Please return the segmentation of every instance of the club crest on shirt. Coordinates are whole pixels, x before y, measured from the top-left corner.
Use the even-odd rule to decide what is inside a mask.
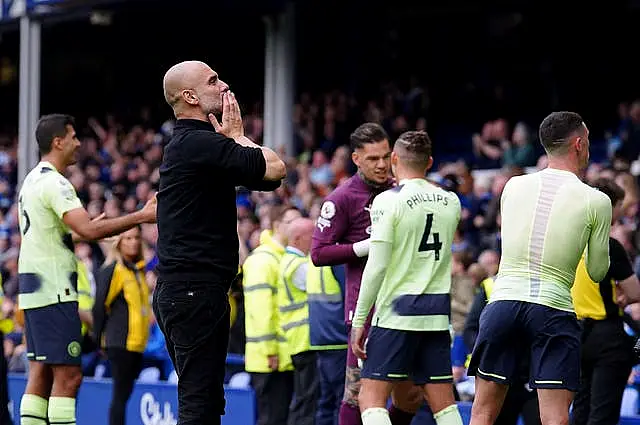
[[[327,228],[331,227],[331,222],[328,220],[322,217],[318,217],[316,224],[318,228],[322,233],[326,227]]]
[[[63,198],[64,198],[69,201],[73,200],[75,196],[75,192],[73,188],[67,180],[63,179],[59,179],[58,182],[60,186],[60,192]]]
[[[320,216],[325,219],[329,220],[334,217],[336,213],[336,209],[335,204],[331,201],[325,201],[321,207]]]

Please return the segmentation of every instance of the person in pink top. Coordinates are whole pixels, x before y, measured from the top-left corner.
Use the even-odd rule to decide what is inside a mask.
[[[393,186],[393,182],[390,176],[390,160],[391,150],[388,136],[383,127],[376,123],[365,123],[358,127],[350,136],[352,159],[358,169],[357,173],[342,184],[326,197],[322,206],[313,236],[311,252],[311,259],[316,266],[346,265],[345,311],[345,320],[348,336],[351,332],[351,323],[357,302],[362,276],[369,250],[369,239],[371,230],[370,207],[375,196]],[[362,425],[358,402],[360,383],[360,368],[356,357],[348,347],[347,354],[345,392],[339,415],[339,425]],[[409,425],[419,405],[407,400],[398,400],[394,399],[394,404],[390,410],[390,417],[394,425]],[[371,315],[364,329],[368,331]]]

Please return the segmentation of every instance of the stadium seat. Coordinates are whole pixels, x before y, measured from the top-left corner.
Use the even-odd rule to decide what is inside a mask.
[[[624,391],[621,406],[621,416],[636,416],[638,413],[638,409],[639,397],[637,389],[632,386],[628,386]]]
[[[246,372],[240,372],[233,375],[229,381],[228,386],[229,388],[240,389],[250,389],[251,376]]]
[[[178,380],[177,373],[174,369],[170,374],[168,378],[168,383],[177,384]]]
[[[104,377],[106,370],[106,366],[103,364],[98,364],[95,369],[94,378],[97,379],[101,379]]]
[[[145,383],[157,383],[160,379],[160,370],[155,367],[150,367],[143,369],[140,373],[138,377],[138,382]]]

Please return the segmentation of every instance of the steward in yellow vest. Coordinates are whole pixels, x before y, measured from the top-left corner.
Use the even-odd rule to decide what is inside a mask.
[[[333,350],[346,350],[348,346],[348,340],[344,318],[344,282],[345,276],[344,265],[317,267],[311,261],[308,266],[307,281],[307,293],[309,309],[310,342],[312,350],[320,351]]]
[[[609,237],[609,268],[605,277],[599,283],[592,280],[589,274],[583,257],[578,264],[571,292],[575,312],[582,324],[581,347],[581,386],[574,399],[572,415],[572,425],[583,425],[594,423],[618,424],[623,394],[633,365],[637,363],[633,350],[634,339],[625,332],[624,323],[628,319],[629,324],[637,329],[633,319],[627,318],[618,303],[618,298],[623,294],[622,305],[639,301],[640,286],[627,253],[621,243]],[[608,179],[598,179],[594,184],[595,188],[609,196],[613,210],[612,224],[620,217],[620,206],[625,196],[624,190],[613,181]]]
[[[339,411],[344,394],[348,341],[344,317],[344,299],[345,265],[316,267],[313,263],[309,261],[307,276],[307,293],[309,309],[309,321],[311,350],[316,350],[318,377],[320,384],[319,401],[317,405],[316,423],[334,423],[335,412]]]
[[[268,373],[273,372],[269,365],[269,356],[278,356],[278,371],[289,371],[293,369],[283,335],[279,335],[277,290],[279,275],[280,261],[284,252],[284,247],[272,238],[270,232],[265,230],[260,237],[262,242],[247,258],[242,266],[245,320],[245,333],[246,337],[245,354],[245,368],[247,372],[260,373]]]
[[[288,352],[290,356],[310,350],[309,313],[306,290],[307,272],[310,262],[303,252],[288,246],[280,262],[280,278],[277,292],[280,322],[280,327],[284,335]]]
[[[77,261],[78,285],[78,306],[79,310],[91,313],[94,304],[94,300],[91,292],[91,288],[88,271],[84,262],[78,259]],[[87,334],[90,324],[83,322],[82,323],[82,333],[83,337]]]
[[[280,324],[294,368],[293,380],[295,397],[289,413],[289,423],[299,425],[314,425],[318,404],[318,398],[320,389],[317,371],[317,361],[316,354],[310,347],[309,312],[307,292],[307,282],[309,266],[312,262],[308,256],[315,223],[307,218],[298,218],[291,223],[288,229],[288,245],[281,259],[278,288],[278,301]]]

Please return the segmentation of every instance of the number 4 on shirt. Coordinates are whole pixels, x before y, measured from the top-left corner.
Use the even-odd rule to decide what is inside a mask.
[[[442,248],[442,243],[439,238],[439,232],[433,233],[433,242],[429,242],[433,221],[433,213],[428,213],[426,219],[426,223],[423,235],[418,250],[419,252],[434,251],[435,257],[435,261],[439,261],[440,257],[440,251]]]

